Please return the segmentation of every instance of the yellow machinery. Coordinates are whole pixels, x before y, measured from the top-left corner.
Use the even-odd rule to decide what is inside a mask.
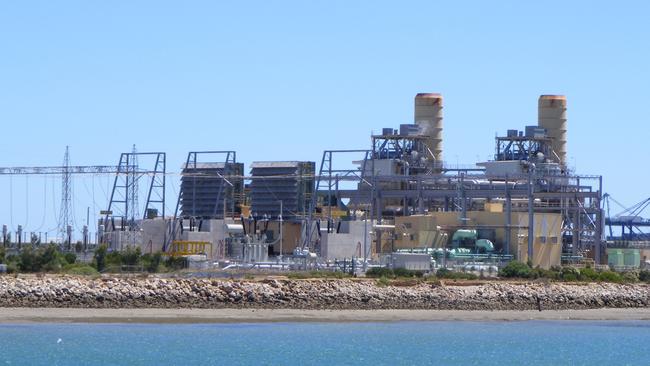
[[[176,257],[191,255],[205,254],[209,255],[212,251],[212,245],[210,242],[190,241],[173,241],[171,246],[170,251],[171,256]]]

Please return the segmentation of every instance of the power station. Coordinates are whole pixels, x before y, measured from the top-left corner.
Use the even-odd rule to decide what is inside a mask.
[[[604,225],[621,222],[609,218],[605,211],[602,175],[577,175],[567,165],[568,138],[567,99],[561,95],[541,95],[538,100],[538,120],[536,125],[505,130],[495,137],[494,157],[467,168],[445,163],[445,143],[442,94],[421,92],[415,96],[413,123],[381,128],[381,132],[361,141],[355,150],[325,150],[320,161],[255,161],[247,167],[237,160],[237,151],[191,151],[180,169],[180,188],[173,213],[165,213],[166,155],[160,152],[150,153],[133,152],[123,154],[118,165],[104,170],[116,176],[111,198],[97,225],[97,243],[106,243],[111,251],[137,246],[144,252],[161,251],[168,255],[192,258],[209,266],[239,265],[248,268],[318,268],[349,259],[365,268],[370,265],[389,264],[414,268],[494,269],[514,259],[544,268],[566,264],[589,263],[619,267],[640,266],[650,254],[648,242],[625,236],[624,224],[622,238],[605,237]],[[135,205],[138,184],[149,187],[143,214],[138,216]],[[75,170],[68,167],[62,171],[68,181]],[[139,165],[147,157],[156,159],[145,168]]]

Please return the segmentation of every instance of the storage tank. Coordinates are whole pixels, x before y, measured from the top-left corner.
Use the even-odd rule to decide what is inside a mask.
[[[624,261],[624,265],[627,267],[634,267],[638,268],[640,265],[640,251],[637,249],[625,249],[623,252]]]
[[[426,144],[433,155],[436,163],[442,163],[443,155],[443,140],[442,136],[443,124],[443,116],[442,112],[443,104],[443,99],[441,94],[435,93],[420,93],[415,96],[414,121],[420,128],[421,134],[428,137]]]
[[[538,126],[547,130],[547,136],[553,139],[551,147],[554,153],[551,158],[566,167],[567,151],[567,121],[566,114],[567,104],[566,97],[562,95],[540,95],[538,102]]]
[[[608,261],[608,265],[611,267],[619,267],[624,266],[624,255],[623,250],[619,249],[607,249]]]

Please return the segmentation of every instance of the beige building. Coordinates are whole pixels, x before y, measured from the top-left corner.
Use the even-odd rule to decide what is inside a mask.
[[[399,249],[433,247],[441,247],[448,244],[450,238],[457,229],[485,229],[494,230],[494,238],[495,250],[514,255],[515,259],[524,262],[528,261],[528,213],[515,212],[511,213],[511,223],[509,247],[505,248],[507,241],[506,217],[504,213],[495,208],[496,212],[482,211],[468,211],[466,220],[461,220],[460,212],[437,212],[426,215],[418,215],[395,218],[395,239],[394,248]],[[533,265],[548,268],[561,263],[562,243],[561,239],[562,219],[561,214],[543,213],[534,213]]]

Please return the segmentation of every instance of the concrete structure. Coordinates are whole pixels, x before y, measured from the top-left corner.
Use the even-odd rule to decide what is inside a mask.
[[[540,95],[538,102],[538,127],[546,129],[548,137],[552,138],[552,149],[554,153],[551,158],[562,165],[566,167],[567,153],[567,120],[566,116],[567,102],[566,97],[561,95]]]
[[[370,222],[358,221],[341,221],[341,225],[337,233],[335,230],[328,233],[327,229],[321,230],[320,247],[320,252],[322,259],[329,260],[357,257],[364,257],[364,242],[366,245],[367,256],[369,256],[371,244],[370,234],[371,230]]]
[[[190,242],[205,242],[210,243],[211,253],[206,253],[209,260],[223,259],[225,257],[224,240],[227,235],[225,225],[233,220],[225,220],[218,219],[189,221],[189,219],[176,221],[176,236],[173,240],[170,236],[172,220],[160,218],[152,219],[138,220],[134,230],[129,229],[119,230],[105,232],[100,242],[108,244],[111,250],[123,250],[129,247],[139,247],[142,253],[153,253],[163,251],[166,243],[170,243],[174,240]]]
[[[395,232],[394,249],[433,248],[439,248],[445,246],[448,240],[448,233],[441,230],[432,216],[422,215],[414,215],[412,216],[404,216],[395,218]]]

